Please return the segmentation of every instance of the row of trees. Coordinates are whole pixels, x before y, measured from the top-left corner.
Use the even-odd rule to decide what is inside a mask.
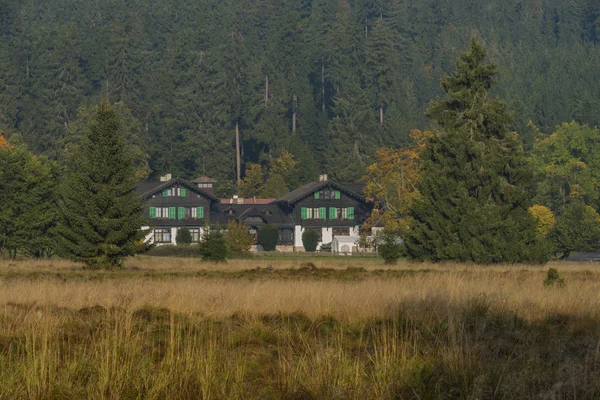
[[[374,160],[377,148],[409,145],[411,128],[432,128],[424,113],[430,100],[443,93],[437,84],[474,33],[488,44],[489,53],[501,65],[497,91],[516,114],[510,125],[530,150],[536,131],[526,123],[530,120],[546,134],[562,121],[576,120],[593,126],[600,123],[597,111],[600,94],[600,5],[588,0],[489,0],[484,4],[464,0],[440,3],[436,0],[284,0],[231,1],[111,0],[101,1],[71,0],[6,0],[0,10],[0,122],[9,134],[20,134],[31,150],[59,161],[81,106],[96,104],[102,95],[131,109],[132,126],[154,177],[169,172],[184,178],[208,174],[222,182],[236,180],[235,136],[240,135],[243,170],[249,170],[254,163],[266,168],[287,149],[299,163],[294,178],[304,184],[323,171],[339,182],[354,182]]]
[[[442,87],[447,94],[447,98],[434,100],[426,113],[439,128],[432,132],[414,131],[415,143],[414,148],[397,150],[383,149],[377,153],[378,161],[369,167],[367,193],[379,201],[367,225],[382,221],[389,230],[398,232],[405,240],[404,247],[407,255],[416,259],[489,263],[543,262],[551,256],[566,257],[574,250],[597,250],[600,243],[600,217],[597,212],[600,169],[598,153],[599,130],[573,122],[559,126],[556,132],[535,142],[530,157],[526,157],[517,134],[511,131],[512,116],[508,111],[506,103],[491,95],[490,90],[497,79],[498,69],[496,63],[485,63],[486,49],[473,38],[469,51],[458,58],[455,72],[442,80]]]

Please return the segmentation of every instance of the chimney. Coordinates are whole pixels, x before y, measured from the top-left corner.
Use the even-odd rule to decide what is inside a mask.
[[[160,177],[160,182],[166,182],[171,180],[172,178],[172,174],[170,173],[168,173]]]

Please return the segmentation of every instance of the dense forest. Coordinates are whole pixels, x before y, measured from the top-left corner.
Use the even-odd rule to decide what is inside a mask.
[[[102,96],[119,103],[128,115],[131,134],[147,154],[152,177],[167,172],[186,178],[206,174],[229,183],[236,178],[235,135],[238,130],[242,144],[242,162],[246,167],[253,163],[269,164],[287,150],[294,154],[298,167],[298,181],[310,181],[321,171],[342,182],[356,181],[373,161],[377,149],[383,146],[397,147],[410,144],[410,130],[431,128],[424,112],[431,100],[443,94],[439,81],[452,70],[457,56],[475,35],[487,45],[488,55],[500,65],[499,82],[493,94],[506,100],[514,117],[514,127],[529,150],[537,134],[549,134],[561,123],[573,120],[594,126],[600,123],[600,3],[589,0],[491,0],[484,2],[469,0],[285,0],[234,1],[230,0],[117,0],[95,1],[73,0],[3,0],[0,12],[0,126],[10,136],[21,137],[31,150],[59,161],[88,106],[98,103]]]

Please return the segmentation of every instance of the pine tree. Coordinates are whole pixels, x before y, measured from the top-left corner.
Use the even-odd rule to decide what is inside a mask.
[[[103,268],[120,267],[125,257],[136,254],[143,247],[141,243],[146,233],[139,228],[146,222],[143,216],[142,202],[135,190],[135,170],[132,156],[126,150],[122,121],[108,101],[103,100],[96,110],[96,114],[88,130],[88,139],[84,145],[83,150],[71,159],[61,187],[59,203],[60,222],[58,228],[60,253],[76,262],[82,262],[90,268]]]
[[[532,176],[517,136],[509,130],[511,118],[503,101],[489,97],[489,91],[496,79],[497,67],[495,63],[484,63],[487,50],[475,39],[471,39],[470,51],[458,57],[456,73],[442,79],[442,87],[449,96],[448,100],[437,99],[429,107],[428,116],[439,124],[440,130],[430,138],[421,155],[422,165],[419,189],[421,196],[409,210],[414,223],[406,241],[408,254],[413,258],[437,261],[451,260],[464,262],[493,263],[544,261],[543,249],[536,241],[535,222],[527,210],[530,205],[526,190]]]

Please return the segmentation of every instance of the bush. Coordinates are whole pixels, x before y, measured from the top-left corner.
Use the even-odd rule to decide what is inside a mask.
[[[206,229],[199,246],[199,252],[203,261],[224,262],[226,261],[228,254],[228,250],[225,238],[222,232],[215,230]]]
[[[164,257],[172,257],[193,258],[198,257],[198,250],[196,247],[188,246],[163,245],[159,246],[153,246],[144,254],[149,256]]]
[[[180,228],[177,233],[176,240],[177,245],[180,246],[187,246],[191,244],[192,242],[192,237],[190,232],[189,229],[185,228]]]
[[[232,221],[227,225],[226,242],[232,254],[237,257],[250,257],[250,249],[254,242],[254,236],[249,232],[247,227],[242,223]]]
[[[397,242],[397,236],[394,232],[385,230],[381,233],[381,237],[376,240],[380,243],[377,248],[378,253],[384,260],[385,264],[395,264],[400,257],[402,256],[403,248],[401,244]]]
[[[547,273],[547,275],[544,281],[544,286],[549,287],[563,287],[564,285],[564,279],[561,278],[557,270],[553,268],[550,268]]]
[[[266,224],[261,227],[258,232],[258,243],[262,246],[264,251],[275,251],[278,240],[279,235],[278,228],[272,225]]]
[[[302,241],[306,252],[315,252],[318,245],[319,237],[318,233],[316,231],[312,230],[305,230],[302,234]]]

